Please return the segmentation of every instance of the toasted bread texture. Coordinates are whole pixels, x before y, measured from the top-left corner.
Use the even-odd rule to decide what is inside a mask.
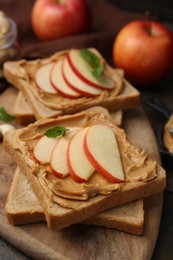
[[[34,113],[34,112],[29,103],[20,90],[19,92],[16,99],[13,110],[16,117],[17,121],[20,125],[28,125],[29,123],[33,123],[36,119]],[[112,120],[113,120],[115,125],[121,126],[122,122],[123,114],[121,110],[116,111],[111,113]]]
[[[17,123],[21,125],[26,125],[35,121],[35,116],[33,111],[29,105],[26,99],[23,95],[22,92],[19,92],[16,99],[13,110],[15,117],[16,115]]]
[[[45,221],[45,217],[43,209],[37,198],[34,193],[27,179],[23,173],[17,168],[15,173],[11,187],[8,195],[5,208],[6,212],[9,222],[13,225],[20,225]],[[139,200],[108,210],[99,214],[93,218],[85,221],[84,223],[87,224],[96,225],[119,230],[124,231],[136,235],[141,235],[143,231],[144,223],[144,209],[143,200]]]
[[[42,206],[45,214],[47,223],[50,229],[57,230],[63,228],[72,224],[80,222],[97,215],[99,213],[117,206],[139,199],[146,197],[164,190],[166,182],[166,177],[164,169],[159,166],[156,162],[149,158],[146,153],[133,145],[129,142],[123,130],[113,124],[110,115],[106,109],[97,107],[72,115],[58,117],[57,119],[43,119],[36,122],[21,130],[16,130],[16,133],[7,133],[4,138],[4,147],[11,153],[21,170],[25,175]],[[124,138],[124,144],[127,148],[131,156],[128,157],[134,167],[131,168],[137,167],[138,170],[134,172],[132,169],[132,174],[139,173],[140,178],[126,179],[125,183],[118,184],[118,189],[117,189],[106,195],[98,194],[84,201],[75,201],[75,207],[72,207],[73,202],[67,199],[63,199],[63,204],[67,205],[62,207],[62,198],[56,197],[59,201],[58,203],[51,199],[51,194],[47,193],[41,180],[42,178],[42,171],[40,165],[34,162],[33,158],[27,151],[27,139],[38,132],[38,131],[45,130],[51,126],[61,124],[69,125],[70,123],[75,122],[77,127],[77,122],[82,126],[81,120],[85,125],[87,124],[100,121],[101,119],[103,123],[109,124],[115,132],[119,146],[123,145],[122,142]],[[145,161],[144,165],[138,164],[139,159],[138,155],[142,155],[144,155]],[[121,157],[123,165],[124,152],[120,150]],[[118,135],[120,132],[124,134],[119,139]],[[147,170],[149,166],[155,167],[150,170]],[[134,159],[135,152],[138,156]],[[24,140],[20,138],[23,136]]]
[[[62,51],[64,52],[59,52],[50,57],[46,59],[40,59],[32,61],[23,60],[11,62],[6,62],[4,65],[3,72],[6,79],[10,83],[21,91],[27,100],[35,115],[36,119],[45,118],[55,117],[59,115],[68,114],[72,114],[76,112],[84,110],[94,106],[102,106],[113,112],[117,110],[129,109],[138,105],[140,101],[140,95],[139,91],[123,78],[123,74],[119,72],[121,70],[111,68],[108,64],[106,67],[107,69],[112,76],[117,79],[117,86],[112,92],[107,90],[103,91],[101,95],[94,97],[87,97],[85,96],[73,99],[63,97],[59,95],[46,94],[38,88],[36,84],[34,79],[35,71],[38,67],[44,64],[62,59],[65,57],[68,51]]]
[[[9,192],[8,195],[5,208],[9,222],[10,223],[14,225],[18,225],[32,223],[38,222],[45,221],[45,218],[43,210],[41,205],[30,187],[30,185],[28,181],[25,177],[20,171],[21,170],[17,169],[14,175],[12,184]]]

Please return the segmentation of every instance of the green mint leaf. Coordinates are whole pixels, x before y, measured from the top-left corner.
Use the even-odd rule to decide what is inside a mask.
[[[87,49],[82,49],[84,48],[80,49],[80,54],[85,60],[85,61],[95,69],[99,67],[100,65],[100,61],[99,57],[89,50]]]
[[[68,130],[69,132],[69,129],[68,129],[63,126],[56,126],[56,127],[49,129],[45,132],[45,135],[48,137],[52,138],[56,138],[58,136],[63,136],[65,135]]]
[[[99,57],[89,50],[87,49],[80,49],[80,54],[85,60],[94,70],[91,72],[93,76],[97,79],[99,79],[100,75],[102,74],[104,70],[104,66],[102,65]]]
[[[99,79],[99,78],[103,72],[104,70],[104,66],[102,65],[101,64],[98,68],[92,71],[92,75],[96,78]]]
[[[0,119],[5,122],[8,122],[12,121],[16,119],[16,117],[7,113],[5,109],[2,107],[0,107]]]

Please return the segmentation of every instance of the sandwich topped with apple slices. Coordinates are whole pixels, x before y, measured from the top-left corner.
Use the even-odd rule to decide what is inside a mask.
[[[5,62],[3,71],[5,78],[14,86],[20,90],[35,113],[36,119],[52,117],[64,114],[71,114],[97,105],[105,107],[110,111],[114,111],[118,110],[131,108],[139,105],[140,93],[124,79],[123,70],[112,68],[95,48],[81,49],[72,49],[58,52],[48,58],[42,59],[38,59],[31,61],[23,60]]]
[[[129,142],[123,129],[116,126],[112,122],[110,114],[106,109],[99,107],[95,107],[72,115],[67,115],[52,119],[42,119],[22,129],[6,133],[4,139],[4,146],[13,156],[19,167],[30,183],[32,188],[43,207],[47,223],[50,229],[57,230],[85,220],[94,216],[100,212],[153,194],[162,191],[165,187],[165,171],[154,161],[150,159],[146,153],[133,145]]]

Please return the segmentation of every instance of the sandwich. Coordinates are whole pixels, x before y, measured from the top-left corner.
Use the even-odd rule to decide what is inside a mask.
[[[31,187],[24,174],[22,174],[19,168],[17,168],[13,178],[13,181],[10,188],[5,208],[8,220],[10,224],[15,225],[22,225],[32,223],[36,223],[46,221],[43,209],[33,191]],[[142,199],[132,202],[128,203],[124,205],[115,207],[112,209],[103,212],[91,219],[86,220],[84,223],[92,225],[103,226],[103,227],[116,229],[136,235],[140,235],[143,233],[144,225],[144,204]],[[20,91],[17,96],[14,108],[14,113],[17,118],[18,123],[22,125],[30,123],[35,121],[34,114],[25,98]],[[112,121],[116,124],[120,126],[122,122],[122,111],[117,111],[111,114]]]
[[[101,107],[96,107],[71,115],[66,115],[48,119],[41,119],[30,125],[22,129],[7,132],[4,137],[4,148],[12,155],[21,171],[25,176],[43,209],[48,227],[55,231],[63,228],[92,218],[104,211],[145,197],[163,191],[165,187],[166,180],[165,171],[142,150],[130,143],[123,129],[115,125],[108,110]]]
[[[36,119],[55,117],[59,115],[72,114],[89,108],[95,106],[101,106],[107,108],[110,112],[135,107],[140,103],[140,93],[124,78],[123,71],[119,69],[112,68],[95,48],[89,48],[87,49],[72,49],[58,52],[47,58],[32,60],[29,61],[25,59],[17,61],[9,61],[4,64],[3,73],[6,80],[18,89],[19,89],[33,111]]]

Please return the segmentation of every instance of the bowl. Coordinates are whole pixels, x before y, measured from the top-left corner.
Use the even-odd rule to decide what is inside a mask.
[[[157,133],[157,137],[159,149],[162,161],[163,166],[165,169],[167,173],[167,185],[166,189],[170,192],[173,192],[173,153],[169,152],[165,146],[164,143],[163,134],[164,136],[164,128],[169,119],[173,112],[160,100],[159,99],[151,98],[153,99],[145,100],[144,102],[148,107],[158,112],[164,116],[164,120],[159,127]]]
[[[15,22],[15,21],[8,17],[6,17],[9,23],[10,27],[10,31],[5,34],[2,36],[0,36],[0,68],[4,67],[3,66],[3,63],[8,60],[12,60],[16,58],[18,53],[17,42],[17,26]]]

